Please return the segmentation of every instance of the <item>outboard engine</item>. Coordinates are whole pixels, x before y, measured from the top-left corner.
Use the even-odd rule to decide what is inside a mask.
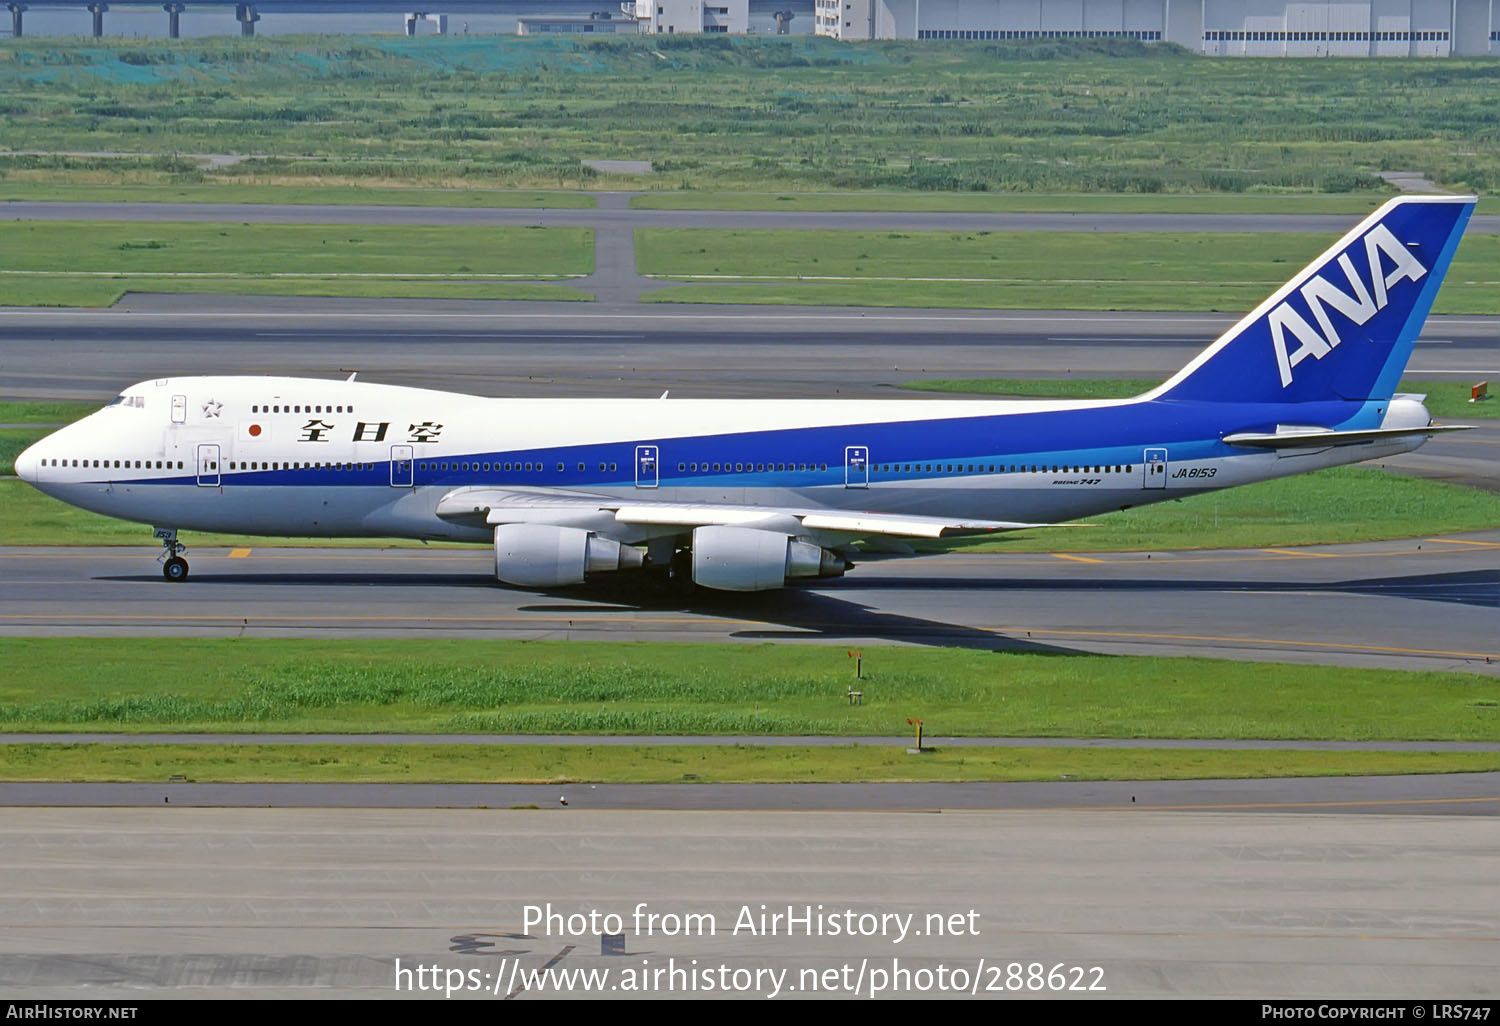
[[[496,526],[494,534],[496,578],[504,583],[524,587],[554,587],[582,583],[589,574],[641,567],[645,558],[640,550],[582,529],[535,524],[511,524]]]
[[[789,578],[832,577],[842,576],[848,565],[842,557],[811,542],[800,541],[782,533],[730,526],[708,526],[695,529],[692,539],[692,575],[694,583],[707,588],[731,591],[755,591],[782,588]]]

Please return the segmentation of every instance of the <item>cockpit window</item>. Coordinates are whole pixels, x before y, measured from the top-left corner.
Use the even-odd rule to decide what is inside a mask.
[[[144,408],[144,397],[140,396],[135,396],[119,395],[106,404],[106,408],[117,406],[123,406],[133,408]]]

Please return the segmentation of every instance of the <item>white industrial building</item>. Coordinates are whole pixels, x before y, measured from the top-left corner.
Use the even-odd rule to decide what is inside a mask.
[[[640,33],[657,34],[700,34],[709,33],[744,34],[749,31],[749,0],[635,0],[634,13]]]
[[[517,35],[578,34],[596,34],[636,33],[637,29],[633,19],[615,19],[611,12],[597,12],[587,16],[569,15],[522,15],[517,18]]]
[[[1115,38],[1171,42],[1208,55],[1282,56],[1464,56],[1500,55],[1500,0],[1020,0],[815,0],[815,34],[843,39],[978,39]]]

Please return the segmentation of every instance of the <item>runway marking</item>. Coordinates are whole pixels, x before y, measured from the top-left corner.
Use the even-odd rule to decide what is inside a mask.
[[[236,548],[229,551],[226,558],[247,558],[251,553],[251,549],[247,548]]]
[[[1366,807],[1489,803],[1500,802],[1500,796],[1400,799],[1336,800],[1293,802],[1133,805],[1129,808],[1146,811],[1240,810],[1298,808]],[[1084,811],[1101,808],[1096,806],[1086,806],[1066,809],[1055,808],[1048,811]]]
[[[1500,548],[1500,543],[1467,540],[1463,539],[1457,539],[1437,538],[1425,538],[1424,541],[1444,544],[1473,546],[1477,548],[1488,549]]]
[[[1316,558],[1341,558],[1338,554],[1301,550],[1292,550],[1268,548],[1261,551],[1283,555]]]
[[[1050,553],[1054,558],[1094,564],[1105,563],[1107,560],[1064,553]]]

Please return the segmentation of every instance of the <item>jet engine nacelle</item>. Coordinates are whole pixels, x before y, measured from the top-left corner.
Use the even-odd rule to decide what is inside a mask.
[[[799,541],[781,533],[738,527],[708,526],[695,529],[692,539],[692,575],[695,583],[706,588],[733,591],[771,590],[782,587],[789,577],[841,577],[847,565],[841,557],[813,543]]]
[[[494,536],[496,578],[504,583],[524,587],[552,587],[582,583],[588,574],[638,567],[643,564],[643,555],[639,550],[582,529],[534,524],[497,525]]]

